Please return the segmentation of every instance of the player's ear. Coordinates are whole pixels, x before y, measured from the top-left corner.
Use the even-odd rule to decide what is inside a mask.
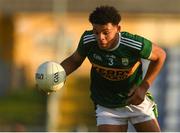
[[[121,27],[119,23],[117,27],[118,32],[122,31],[121,30]]]

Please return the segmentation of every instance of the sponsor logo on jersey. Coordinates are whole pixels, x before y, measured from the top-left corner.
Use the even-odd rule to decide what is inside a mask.
[[[140,64],[139,60],[134,66],[128,69],[121,69],[115,68],[103,67],[96,64],[92,64],[92,66],[103,78],[113,81],[118,81],[127,79],[127,78],[133,74]]]
[[[102,61],[102,57],[101,56],[94,53],[93,56],[93,58],[99,61]]]

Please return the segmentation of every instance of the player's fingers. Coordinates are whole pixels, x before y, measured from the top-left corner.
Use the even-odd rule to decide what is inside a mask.
[[[127,99],[127,105],[133,104],[132,103],[133,99],[134,99],[133,95]]]
[[[132,96],[127,99],[127,105],[133,104],[131,105],[137,105],[141,104],[144,100],[140,97],[139,97],[135,94],[132,95]]]
[[[127,105],[138,105],[138,102],[136,100],[132,99],[128,99],[127,101]]]
[[[134,85],[131,89],[129,93],[128,92],[128,97],[131,97],[135,92],[137,88],[137,85]]]

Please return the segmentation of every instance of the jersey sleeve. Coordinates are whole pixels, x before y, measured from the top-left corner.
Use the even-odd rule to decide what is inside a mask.
[[[121,44],[125,46],[127,48],[135,53],[135,55],[136,55],[141,58],[148,59],[151,53],[152,49],[152,42],[145,38],[141,36],[132,34],[127,32],[122,32],[121,35]]]
[[[151,53],[152,47],[152,42],[149,40],[141,36],[137,35],[129,34],[129,37],[134,40],[133,43],[132,47],[133,45],[135,49],[139,56],[140,57],[146,59],[148,59]]]
[[[138,39],[139,37],[138,41],[139,39],[142,44],[141,50],[140,50],[139,54],[141,58],[148,59],[151,53],[152,49],[152,42],[149,40],[141,36],[135,35]]]
[[[78,45],[77,50],[80,55],[85,57],[87,52],[87,48],[86,48],[84,44],[83,46],[83,38],[85,34],[85,32],[84,32],[81,37]]]
[[[85,31],[82,35],[79,42],[77,50],[80,55],[86,57],[89,52],[90,49],[92,45],[96,40],[96,39],[93,33],[91,32],[93,31]]]

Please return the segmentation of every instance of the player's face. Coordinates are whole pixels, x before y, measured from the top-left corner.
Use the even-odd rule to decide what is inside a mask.
[[[93,31],[96,36],[98,43],[99,48],[104,49],[110,49],[112,48],[117,44],[118,40],[118,33],[120,30],[120,26],[118,25],[113,25],[112,23],[108,23],[104,25],[97,24],[93,24]]]

